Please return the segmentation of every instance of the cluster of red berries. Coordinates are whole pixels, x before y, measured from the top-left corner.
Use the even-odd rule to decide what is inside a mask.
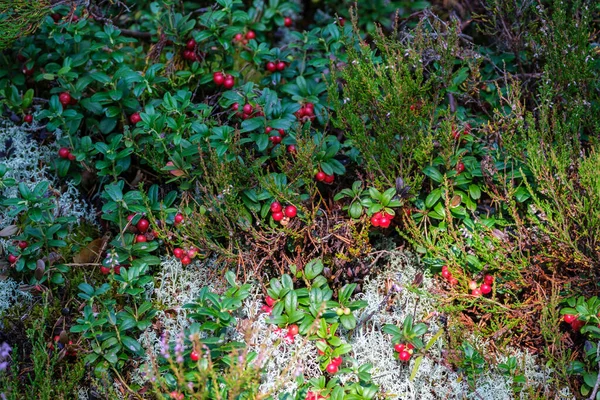
[[[442,277],[448,281],[451,285],[455,285],[459,283],[458,282],[457,278],[453,277],[452,273],[449,271],[448,266],[444,265],[442,268],[442,272],[441,273]]]
[[[142,217],[137,223],[135,227],[138,233],[134,239],[134,243],[144,243],[150,240],[154,239],[154,237],[158,236],[157,232],[153,231],[148,233],[148,231],[150,224],[148,220]],[[134,217],[133,213],[127,217],[130,222]]]
[[[399,360],[400,360],[404,362],[408,362],[410,359],[413,353],[414,346],[410,343],[405,344],[399,343],[398,343],[393,346],[396,353],[395,353]]]
[[[314,105],[311,103],[307,103],[301,107],[295,114],[298,120],[305,121],[303,122],[309,121],[307,120],[313,121],[315,117],[314,110]]]
[[[320,171],[319,170],[315,175],[315,179],[320,182],[322,182],[326,184],[331,184],[334,182],[334,178],[335,178],[334,174],[329,175],[324,173],[321,169]]]
[[[135,125],[143,120],[142,119],[139,112],[134,112],[136,113],[131,114],[129,118],[130,123],[134,125]]]
[[[492,285],[494,281],[494,277],[490,275],[485,275],[483,283],[480,285],[475,281],[473,280],[469,282],[469,289],[471,290],[471,294],[474,296],[486,295],[492,292]]]
[[[261,307],[261,310],[269,315],[271,315],[272,309],[274,305],[276,302],[277,301],[269,296],[266,296],[265,298],[265,302],[266,304]]]
[[[260,117],[264,116],[264,114],[258,105],[255,108],[251,103],[247,103],[243,106],[240,112],[240,105],[236,102],[231,106],[232,110],[236,112],[236,116],[245,120],[254,117]]]
[[[563,315],[563,319],[567,324],[571,325],[572,329],[577,332],[578,331],[585,325],[584,321],[579,320],[577,315],[567,314]]]
[[[235,79],[232,75],[226,74],[222,72],[217,72],[213,73],[213,82],[218,86],[222,86],[226,88],[226,89],[230,89],[234,87],[235,83]]]
[[[274,130],[274,128],[267,126],[265,129],[265,133],[269,136],[269,140],[275,145],[281,143],[282,140],[285,135],[285,130],[280,128],[281,129]]]
[[[16,263],[17,262],[19,257],[18,256],[13,254],[9,254],[7,258],[9,262],[11,265]],[[25,241],[19,241],[17,244],[18,247],[22,250],[26,249],[28,247],[28,243]]]
[[[245,35],[241,33],[238,33],[234,36],[233,41],[245,45],[247,45],[249,41],[256,38],[256,34],[254,31],[250,30],[248,31],[247,31]]]
[[[193,39],[189,39],[186,44],[186,47],[184,51],[183,50],[183,55],[184,59],[191,61],[199,61],[200,59],[195,50],[197,42]]]
[[[280,60],[274,61],[276,62],[271,61],[267,62],[266,67],[267,71],[271,72],[273,73],[278,71],[282,71],[287,67],[286,63]]]
[[[65,107],[69,105],[73,105],[77,104],[77,100],[71,96],[69,92],[63,92],[59,94],[59,100],[61,104]]]
[[[282,225],[287,225],[290,219],[296,217],[297,213],[297,208],[292,205],[287,205],[284,209],[278,201],[275,201],[271,204],[270,209],[272,218],[277,222],[281,222]]]
[[[376,227],[389,228],[390,224],[394,217],[392,214],[390,214],[383,212],[376,212],[371,218],[371,224]]]
[[[291,325],[288,325],[287,329],[277,328],[275,329],[275,333],[281,335],[283,335],[285,342],[289,344],[294,343],[295,339],[295,336],[299,333],[299,329],[298,325],[294,324],[289,324]]]
[[[469,135],[471,131],[471,127],[469,123],[468,122],[465,126],[463,131],[462,132],[462,133],[454,127],[453,128],[452,134],[454,139],[457,140],[458,140],[464,135]]]
[[[111,270],[111,268],[103,265],[102,267],[101,265],[100,271],[103,275],[107,275],[110,274]],[[120,275],[121,267],[120,265],[115,265],[114,268],[114,272],[116,275]]]
[[[185,250],[181,248],[175,248],[173,251],[173,255],[178,259],[181,261],[182,265],[188,265],[190,264],[192,259],[195,258],[198,253],[199,250],[195,247],[191,246],[188,250]]]
[[[341,356],[336,357],[332,358],[328,365],[326,367],[326,371],[330,374],[334,375],[333,374],[337,373],[339,368],[343,362],[343,360]]]
[[[60,158],[65,159],[72,161],[76,159],[75,155],[71,153],[70,149],[65,147],[63,147],[59,149],[58,154]]]

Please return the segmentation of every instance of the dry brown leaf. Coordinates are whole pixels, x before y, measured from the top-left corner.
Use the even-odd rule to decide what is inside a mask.
[[[104,242],[104,238],[97,238],[91,242],[77,254],[74,257],[73,262],[79,264],[94,263],[99,258]]]
[[[1,230],[0,231],[0,237],[7,237],[15,235],[18,231],[19,230],[17,226],[15,225],[10,225],[8,226],[7,226]]]

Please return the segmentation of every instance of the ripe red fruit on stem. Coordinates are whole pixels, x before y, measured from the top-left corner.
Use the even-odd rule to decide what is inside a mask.
[[[193,39],[189,39],[186,44],[186,48],[189,50],[194,50],[196,46],[196,41],[192,38]]]
[[[390,219],[386,216],[388,215],[383,215],[380,219],[379,226],[383,228],[385,228],[389,227],[390,221]]]
[[[146,219],[143,218],[139,220],[136,226],[138,230],[142,233],[146,232],[148,230],[149,226],[149,221]]]
[[[288,335],[294,335],[298,334],[299,330],[298,326],[295,324],[293,324],[288,326]]]
[[[454,286],[454,285],[458,284],[458,279],[453,277],[454,278],[451,278],[449,282],[450,282],[450,284]]]
[[[60,148],[58,152],[59,157],[64,159],[68,158],[69,154],[70,154],[70,150],[67,148],[63,148],[65,147],[61,148]]]
[[[131,123],[135,125],[136,124],[140,122],[142,120],[139,113],[137,112],[131,115],[129,119]]]
[[[245,104],[243,107],[243,112],[246,114],[251,114],[253,110],[253,108],[251,104]]]
[[[286,27],[290,27],[292,24],[292,19],[289,17],[285,17],[284,20],[284,26]]]
[[[185,256],[181,258],[181,261],[182,265],[189,265],[191,263],[191,259],[186,254]]]
[[[11,253],[8,257],[8,260],[10,264],[13,264],[17,262],[18,258],[18,257],[12,254]]]
[[[333,174],[329,175],[326,175],[324,179],[324,183],[328,184],[332,184],[334,182],[334,178],[335,178]]]
[[[28,243],[25,241],[19,241],[18,246],[20,249],[24,249],[28,247]]]
[[[244,37],[242,33],[238,33],[234,36],[234,40],[240,42],[242,41]]]
[[[458,172],[459,174],[463,172],[465,168],[464,164],[463,162],[459,162],[456,167],[457,174]]]
[[[235,84],[235,80],[234,79],[231,75],[227,75],[223,82],[223,86],[227,89],[229,89],[233,88]]]
[[[275,72],[277,69],[276,64],[273,62],[267,62],[266,67],[266,69],[270,72]]]
[[[395,344],[394,349],[397,353],[400,353],[405,350],[405,345],[400,343],[396,343],[398,344]]]
[[[450,279],[452,275],[451,275],[450,271],[449,271],[446,269],[441,272],[442,277],[446,279]]]
[[[485,283],[481,285],[480,288],[481,293],[485,295],[485,294],[489,294],[492,290],[491,286]]]
[[[343,363],[343,360],[341,356],[339,356],[332,359],[332,363],[338,367]]]
[[[278,71],[283,71],[286,67],[286,66],[285,62],[281,61],[279,61],[276,63],[276,67]]]
[[[274,219],[277,223],[278,222],[282,220],[284,216],[283,212],[273,212],[272,215],[273,221]]]
[[[490,275],[486,275],[484,278],[484,282],[489,285],[491,285],[494,281],[494,277]]]
[[[326,368],[327,372],[331,374],[333,374],[337,373],[338,369],[338,365],[337,367],[334,363],[329,363]]]
[[[296,207],[292,205],[288,205],[287,207],[286,205],[284,212],[286,217],[287,216],[289,218],[294,218],[297,214],[297,209]]]
[[[471,294],[474,296],[480,296],[482,293],[480,289],[478,288],[473,290],[472,290]]]
[[[268,314],[269,315],[270,315],[272,311],[272,307],[271,307],[267,305],[263,305],[261,308],[261,312],[262,311]]]
[[[62,105],[65,106],[69,105],[71,102],[71,97],[70,93],[66,92],[62,92],[59,96],[59,100]]]
[[[116,275],[120,275],[121,267],[120,265],[116,265],[114,268],[114,272]]]
[[[326,174],[322,171],[320,171],[316,173],[315,178],[317,181],[321,182],[325,180]]]
[[[218,86],[219,86],[223,85],[225,81],[225,77],[223,73],[221,72],[217,72],[213,73],[213,82]]]
[[[256,38],[256,35],[254,31],[250,30],[246,33],[245,37],[249,40],[254,39]]]
[[[24,122],[29,123],[29,124],[33,122],[33,116],[30,114],[28,114],[23,117]]]
[[[190,355],[190,359],[193,361],[198,361],[200,357],[199,358],[199,353],[196,351],[192,351]]]
[[[145,235],[137,235],[136,238],[136,243],[142,243],[147,242],[147,239]]]
[[[473,290],[477,289],[478,286],[476,281],[472,280],[469,283],[469,289]]]
[[[371,224],[376,227],[379,227],[380,225],[380,223],[381,217],[377,215],[373,215],[371,218]]]
[[[178,213],[179,214],[176,214],[174,218],[174,222],[175,224],[179,224],[183,222],[184,220],[184,216],[182,214]]]
[[[266,296],[265,298],[265,302],[268,306],[273,307],[276,301],[271,297],[270,296]]]
[[[585,326],[585,322],[580,320],[576,320],[571,323],[571,325],[572,329],[577,332],[584,326]]]
[[[296,153],[296,149],[297,150],[295,145],[288,145],[287,150],[288,152],[294,154],[292,153]]]
[[[410,360],[409,359],[411,358],[411,354],[407,351],[403,351],[399,353],[398,356],[400,360],[405,362]]]
[[[569,324],[573,323],[576,319],[577,321],[577,316],[575,315],[569,314],[565,314],[563,317],[564,321]]]
[[[270,207],[270,211],[274,213],[276,212],[280,212],[282,211],[282,207],[280,203],[277,201],[275,201],[271,203]]]
[[[70,161],[74,161],[76,158],[76,156],[74,154],[70,153],[69,152],[68,158]]]
[[[173,254],[176,258],[181,259],[183,257],[184,253],[183,249],[179,248],[175,248],[173,251]]]

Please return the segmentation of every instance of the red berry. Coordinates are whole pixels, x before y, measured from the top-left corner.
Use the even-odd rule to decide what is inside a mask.
[[[234,40],[240,42],[242,41],[244,37],[242,33],[238,33],[234,36]]]
[[[232,110],[237,111],[238,111],[239,107],[239,103],[235,102],[237,103],[235,103],[231,106]]]
[[[32,75],[34,71],[33,68],[30,69],[25,66],[23,66],[22,71],[26,76],[30,76]]]
[[[464,164],[463,162],[459,162],[456,167],[457,174],[458,172],[459,174],[463,172],[465,168]]]
[[[108,275],[110,272],[110,268],[103,266],[100,268],[100,272],[105,275]]]
[[[385,228],[389,227],[390,221],[390,219],[386,216],[388,215],[383,215],[380,219],[380,223],[379,221],[380,227]]]
[[[403,351],[399,353],[398,356],[401,361],[407,362],[411,358],[411,354],[407,351]]]
[[[332,361],[333,364],[339,367],[343,362],[343,360],[341,356],[340,356],[333,358]]]
[[[196,56],[193,50],[184,50],[183,55],[183,56],[186,60],[193,61],[196,59]]]
[[[450,279],[450,284],[454,286],[454,285],[458,284],[458,279],[453,277],[453,278]]]
[[[288,145],[287,147],[287,151],[290,153],[296,153],[297,150],[295,145]]]
[[[271,214],[274,221],[278,222],[282,220],[284,216],[283,212],[275,212]]]
[[[380,225],[381,217],[376,215],[373,215],[371,218],[371,224],[376,227],[379,227]]]
[[[243,107],[243,112],[246,114],[251,114],[253,110],[253,108],[251,104],[245,104]]]
[[[225,77],[223,73],[221,72],[217,72],[213,73],[213,82],[218,86],[219,86],[223,85],[225,81]]]
[[[265,128],[265,133],[268,134],[273,130],[273,128],[268,126],[266,127]]]
[[[176,258],[181,259],[183,257],[184,253],[183,249],[179,248],[175,248],[173,251],[173,254]]]
[[[480,288],[481,293],[485,295],[485,294],[489,294],[492,290],[491,286],[485,283],[481,285]]]
[[[270,296],[266,296],[265,299],[265,303],[272,308],[276,301],[271,297]]]
[[[400,353],[405,350],[405,345],[400,343],[398,343],[394,346],[394,350],[398,353]]]
[[[288,326],[288,335],[294,335],[298,334],[299,330],[298,326],[295,324],[293,324]]]
[[[264,304],[261,308],[261,312],[262,311],[268,314],[269,315],[270,315],[272,311],[272,307],[265,305]]]
[[[195,258],[198,252],[198,249],[194,247],[191,247],[187,252],[188,257],[191,259]]]
[[[136,112],[131,115],[129,119],[131,123],[135,125],[141,121],[142,120],[140,115],[139,112]]]
[[[77,158],[76,157],[74,154],[70,153],[69,152],[68,159],[68,160],[73,161]]]
[[[491,275],[485,275],[484,280],[485,283],[489,285],[491,285],[494,281],[494,277]]]
[[[276,64],[273,62],[267,62],[266,67],[266,69],[270,72],[275,72],[277,69]]]
[[[18,257],[12,254],[11,253],[8,257],[8,260],[10,264],[13,264],[17,262],[18,258]]]
[[[223,83],[223,85],[226,89],[230,89],[234,87],[235,83],[235,81],[233,77],[229,75],[228,74],[228,78],[225,79]]]
[[[199,358],[199,353],[195,351],[192,351],[190,355],[190,359],[195,362],[196,361],[198,361],[200,357]]]
[[[254,39],[256,38],[256,35],[254,31],[250,30],[246,33],[245,37],[249,40]]]
[[[276,64],[276,67],[278,71],[283,71],[286,67],[286,63],[282,61],[278,61]]]
[[[476,281],[472,280],[469,283],[469,289],[473,290],[477,289],[478,286]]]
[[[189,39],[186,44],[186,48],[189,50],[194,50],[196,46],[196,41],[193,39]]]
[[[59,100],[62,105],[65,106],[69,105],[71,101],[71,97],[70,93],[66,92],[62,92],[59,96]]]
[[[443,272],[448,270],[448,266],[446,265],[444,265],[441,270],[443,271],[441,272]]]
[[[147,239],[145,235],[141,235],[141,234],[136,236],[136,243],[142,243],[147,242]]]
[[[322,171],[316,172],[315,179],[320,182],[324,181],[327,175]]]
[[[20,249],[24,249],[28,247],[28,243],[25,241],[19,241],[18,246]]]
[[[282,139],[280,136],[274,135],[276,136],[270,136],[269,139],[272,143],[276,145],[277,144],[281,143]]]
[[[33,116],[30,114],[28,114],[23,117],[24,122],[31,124],[33,121]]]
[[[191,259],[186,254],[185,256],[181,258],[181,261],[182,265],[189,265],[191,263]]]
[[[335,178],[333,174],[329,175],[326,175],[324,179],[324,183],[328,184],[332,184],[334,182],[334,178]]]
[[[443,270],[441,274],[443,278],[448,279],[450,279],[452,275],[451,275],[450,271],[446,270]]]
[[[569,324],[572,324],[576,319],[577,321],[577,316],[575,315],[569,314],[565,314],[563,317],[564,321]]]
[[[333,374],[337,373],[338,369],[338,366],[333,363],[329,363],[326,368],[327,372],[331,374]]]
[[[279,133],[282,137],[285,136],[285,130],[281,128],[279,128],[278,131]]]
[[[58,152],[58,156],[61,158],[69,158],[69,154],[71,154],[71,152],[65,147],[61,147],[59,151]]]
[[[338,18],[339,23],[343,28],[345,24],[345,18],[341,17]]]
[[[309,102],[304,105],[306,111],[310,113],[311,115],[314,111],[314,104]]]
[[[114,268],[114,272],[116,275],[120,275],[121,267],[120,265],[116,265]]]
[[[471,294],[474,296],[480,296],[482,293],[480,289],[479,288],[475,288],[477,289],[472,290]]]
[[[183,222],[184,220],[184,216],[182,214],[178,213],[179,214],[176,214],[174,218],[174,222],[175,224],[179,224]]]
[[[297,214],[297,209],[296,207],[292,205],[287,205],[289,206],[286,206],[284,211],[285,215],[289,218],[294,218]]]
[[[139,231],[139,232],[144,233],[148,230],[149,226],[149,221],[146,219],[143,218],[139,220],[136,226]]]
[[[289,17],[285,17],[284,20],[284,26],[286,27],[290,27],[292,24],[292,19]]]
[[[577,332],[584,326],[585,326],[585,322],[580,320],[576,320],[571,323],[571,325],[572,329]]]
[[[281,212],[282,211],[282,207],[280,203],[277,201],[275,201],[271,203],[270,207],[270,211],[273,213],[277,212]]]

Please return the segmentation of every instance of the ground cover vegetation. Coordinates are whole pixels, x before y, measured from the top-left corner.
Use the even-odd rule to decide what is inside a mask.
[[[330,1],[257,0],[57,1],[0,0],[0,392],[5,399],[335,399],[600,399],[600,174],[600,5],[592,1]]]

